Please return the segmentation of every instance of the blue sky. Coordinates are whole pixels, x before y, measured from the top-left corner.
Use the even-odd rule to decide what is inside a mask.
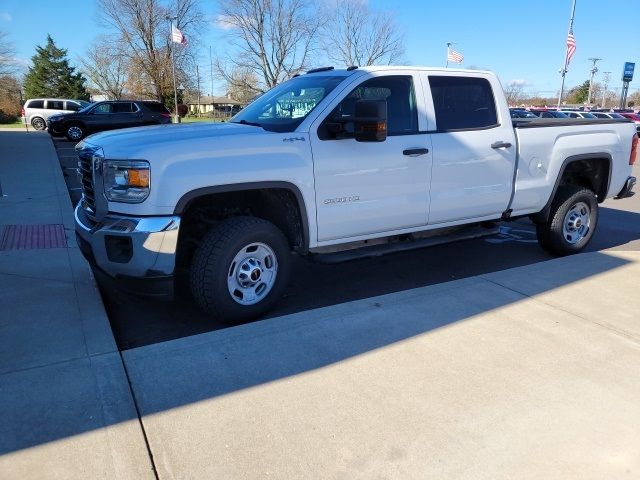
[[[414,65],[444,66],[447,42],[456,42],[455,48],[465,56],[461,67],[485,68],[497,72],[504,86],[512,81],[522,82],[527,93],[554,96],[560,85],[559,69],[563,63],[572,0],[369,0],[370,7],[392,12],[405,36],[407,62]],[[570,66],[566,82],[569,87],[579,84],[588,78],[591,65],[587,58],[599,57],[597,81],[602,81],[602,72],[611,71],[610,89],[620,89],[624,61],[636,62],[640,71],[640,31],[632,28],[640,7],[639,0],[577,0],[574,30],[578,48]],[[58,45],[67,49],[72,60],[82,56],[94,37],[106,31],[97,21],[98,15],[95,0],[0,0],[0,30],[7,32],[17,51],[17,57],[26,64],[34,52],[35,46],[44,44],[47,32],[51,34]],[[203,46],[199,63],[207,85],[209,81],[208,45],[223,51],[222,33],[215,28],[215,1],[203,0],[203,9],[211,22],[201,42]],[[640,89],[640,72],[637,71],[629,93]],[[222,85],[216,85],[217,94],[222,93]]]

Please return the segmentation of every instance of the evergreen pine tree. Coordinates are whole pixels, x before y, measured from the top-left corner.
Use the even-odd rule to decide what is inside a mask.
[[[29,68],[24,80],[24,90],[27,98],[56,98],[89,99],[89,95],[84,86],[86,81],[83,75],[79,72],[75,73],[75,68],[70,65],[67,56],[67,50],[56,46],[51,36],[47,34],[47,42],[44,47],[36,46],[36,53],[32,58],[32,64]]]

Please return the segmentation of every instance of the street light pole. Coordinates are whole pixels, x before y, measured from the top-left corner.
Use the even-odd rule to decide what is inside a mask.
[[[177,89],[176,85],[175,64],[173,38],[173,20],[177,20],[177,16],[168,16],[164,17],[170,22],[170,40],[171,58],[172,68],[173,82],[174,96],[175,108],[174,123],[180,123],[180,119],[178,111]]]
[[[593,82],[593,78],[594,76],[598,71],[596,64],[602,58],[589,58],[588,60],[592,61],[593,63],[592,67],[590,71],[590,75],[589,86],[587,103],[590,107],[591,105],[592,90]]]
[[[611,72],[603,72],[604,78],[604,84],[602,100],[602,107],[604,108],[606,105],[606,97],[608,86],[608,84],[610,80],[610,76]]]

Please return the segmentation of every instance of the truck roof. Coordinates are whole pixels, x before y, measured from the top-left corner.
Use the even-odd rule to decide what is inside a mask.
[[[463,69],[439,67],[413,66],[366,66],[348,69],[336,69],[329,67],[325,67],[311,70],[305,74],[335,76],[347,76],[358,71],[375,72],[382,71],[407,70],[437,72],[476,74],[493,74],[493,72],[482,70]]]

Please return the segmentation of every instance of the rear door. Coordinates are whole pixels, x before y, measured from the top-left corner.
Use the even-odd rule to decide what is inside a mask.
[[[516,154],[515,134],[505,100],[502,94],[494,96],[491,83],[487,77],[460,74],[448,75],[446,71],[429,73],[423,72],[422,79],[427,99],[428,114],[437,128],[432,132],[433,160],[429,225],[485,217],[499,217],[509,204],[514,177]]]
[[[117,125],[112,128],[124,128],[143,125],[143,113],[142,111],[135,102],[118,102],[114,104],[114,123]]]

